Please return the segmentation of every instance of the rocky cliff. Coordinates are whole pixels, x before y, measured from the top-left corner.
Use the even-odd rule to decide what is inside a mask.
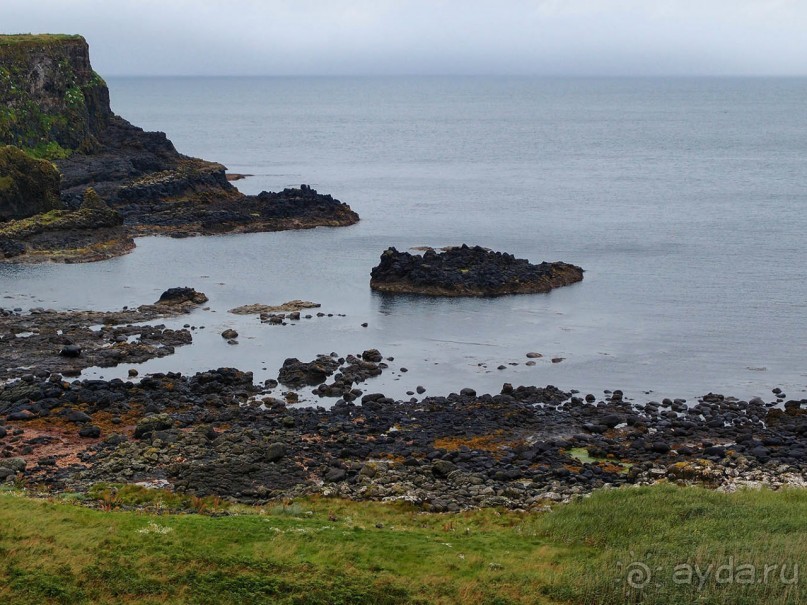
[[[164,133],[144,131],[111,112],[107,83],[91,68],[88,43],[81,36],[20,35],[0,37],[0,142],[22,148],[31,155],[53,160],[62,174],[61,197],[65,207],[76,208],[80,205],[84,190],[90,185],[112,206],[125,205],[132,195],[119,195],[134,184],[142,196],[153,198],[175,197],[212,189],[219,195],[235,196],[238,192],[227,182],[223,165],[180,155]],[[139,182],[153,173],[161,173],[161,188],[144,191]]]
[[[347,205],[304,186],[279,193],[244,197],[227,179],[224,165],[181,155],[164,133],[144,131],[111,112],[107,84],[91,67],[87,42],[80,36],[50,35],[0,35],[0,145],[14,146],[33,158],[51,159],[60,173],[59,204],[38,194],[29,177],[25,184],[0,161],[0,221],[28,217],[57,207],[62,210],[79,210],[89,186],[114,210],[120,213],[130,234],[196,235],[209,233],[259,231],[347,225],[357,222],[359,217]],[[51,180],[39,187],[43,191],[53,189]],[[0,225],[0,236],[7,235],[8,230]]]
[[[21,147],[36,155],[53,159],[65,156],[76,150],[91,150],[97,148],[97,136],[107,128],[112,113],[109,107],[109,94],[104,80],[91,69],[87,42],[80,36],[21,35],[17,36],[0,36],[0,142]]]

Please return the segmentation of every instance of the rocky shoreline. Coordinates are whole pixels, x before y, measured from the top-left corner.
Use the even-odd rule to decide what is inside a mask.
[[[577,266],[561,262],[532,264],[527,259],[518,259],[510,254],[488,250],[479,246],[470,247],[464,244],[460,246],[445,248],[440,254],[428,247],[422,256],[389,248],[381,255],[380,263],[372,269],[370,283],[371,289],[383,292],[439,296],[498,296],[512,294],[545,293],[552,289],[576,283],[583,279],[583,270]]]
[[[70,380],[65,376],[86,365],[140,361],[190,341],[188,329],[175,331],[141,323],[186,312],[204,303],[204,295],[185,288],[169,290],[157,303],[115,313],[34,311],[26,315],[7,311],[0,316],[6,381],[0,384],[0,480],[51,490],[85,491],[98,482],[141,483],[203,496],[214,495],[249,504],[313,493],[362,500],[407,500],[430,512],[492,506],[528,509],[568,500],[596,489],[667,481],[702,484],[727,491],[743,486],[807,485],[807,400],[789,400],[778,388],[772,401],[738,399],[710,393],[691,403],[681,399],[633,403],[617,390],[598,396],[546,387],[504,385],[498,394],[478,394],[468,387],[447,396],[423,396],[397,401],[372,390],[372,379],[395,362],[373,349],[353,354],[324,354],[309,362],[288,358],[275,379],[256,385],[251,373],[223,367],[189,376],[169,372],[122,380]],[[331,408],[294,406],[301,388],[335,401]],[[63,350],[72,344],[81,350],[75,356]],[[76,326],[70,333],[56,334],[64,325]]]

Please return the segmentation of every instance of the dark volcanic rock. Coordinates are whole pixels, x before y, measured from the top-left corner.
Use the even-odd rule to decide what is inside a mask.
[[[64,357],[72,358],[81,357],[81,348],[79,345],[71,344],[67,344],[60,350],[60,355]]]
[[[173,426],[173,422],[168,414],[159,414],[152,416],[148,416],[139,421],[134,431],[134,436],[137,440],[143,438],[151,434],[156,431],[161,431],[169,429]]]
[[[0,259],[8,259],[22,255],[25,251],[25,246],[19,241],[11,237],[0,235]]]
[[[162,293],[155,305],[179,305],[187,303],[192,303],[196,305],[201,304],[208,301],[208,297],[204,294],[188,287],[177,287],[169,289]]]
[[[101,429],[97,426],[92,425],[83,427],[79,431],[79,436],[86,438],[97,438],[101,436]]]
[[[470,247],[465,245],[437,253],[428,249],[422,256],[398,251],[394,248],[389,248],[382,254],[380,262],[371,272],[371,288],[384,292],[407,293],[442,296],[486,296],[525,293],[547,292],[553,288],[571,284],[583,280],[583,270],[577,266],[559,262],[534,265],[524,259],[517,259],[511,254],[490,251],[478,246]]]
[[[106,206],[100,199],[97,205],[89,204],[74,211],[56,210],[0,225],[0,258],[31,262],[49,261],[70,262],[86,262],[100,260],[127,253],[134,248],[134,241],[123,226],[123,220],[120,214]],[[90,200],[95,194],[88,190]]]
[[[307,363],[299,361],[297,358],[289,358],[285,360],[282,367],[279,372],[278,379],[280,383],[293,388],[298,388],[307,385],[317,385],[326,381],[328,377],[334,373],[340,365],[338,361],[328,356],[321,355],[316,359]]]
[[[785,485],[803,483],[807,475],[804,440],[807,429],[806,401],[782,409],[725,398],[705,397],[681,416],[672,416],[663,407],[613,400],[592,405],[554,387],[504,385],[499,395],[465,392],[411,402],[394,401],[380,393],[365,394],[361,406],[342,400],[329,409],[288,407],[273,398],[256,399],[261,389],[252,384],[252,375],[228,367],[187,377],[173,373],[148,375],[139,383],[97,380],[68,382],[30,377],[0,385],[0,414],[8,417],[0,467],[8,477],[31,467],[24,480],[60,489],[83,490],[97,481],[120,482],[166,479],[175,490],[252,502],[315,493],[361,499],[406,499],[427,510],[455,510],[478,506],[528,508],[568,499],[606,485],[650,484],[661,479],[731,488],[746,484]],[[52,454],[44,448],[71,436],[81,465],[51,464]],[[103,423],[109,418],[127,418],[110,430]],[[35,438],[14,439],[29,430],[38,432]],[[82,438],[72,420],[84,422],[82,427]],[[13,469],[4,461],[18,459]]]

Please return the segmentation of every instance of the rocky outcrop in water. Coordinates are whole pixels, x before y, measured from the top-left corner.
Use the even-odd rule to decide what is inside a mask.
[[[245,196],[229,183],[224,165],[179,154],[164,133],[144,131],[111,112],[107,84],[91,68],[87,43],[81,36],[17,36],[0,36],[0,144],[12,145],[30,155],[52,160],[61,174],[59,209],[78,210],[90,186],[112,209],[120,213],[129,235],[163,235],[182,236],[229,232],[233,233],[349,225],[358,221],[358,215],[346,205],[306,186],[253,196]],[[0,172],[0,219],[31,216],[45,209],[54,209],[52,196],[19,196],[18,191],[34,189],[30,183]],[[36,178],[42,191],[53,189],[53,177]],[[5,253],[15,247],[7,242],[0,247]],[[99,260],[99,256],[92,252],[83,260]],[[122,247],[108,250],[109,254],[128,251]],[[10,202],[4,203],[3,191],[9,191]],[[65,260],[57,251],[53,260]],[[17,254],[14,258],[27,259],[27,255]],[[54,241],[55,249],[64,248]],[[49,230],[54,238],[57,229]]]
[[[358,215],[345,204],[327,195],[323,195],[305,184],[298,188],[288,188],[278,193],[264,192],[256,196],[213,197],[203,204],[196,199],[177,200],[168,202],[148,200],[144,201],[134,201],[119,208],[131,230],[138,235],[170,235],[175,237],[227,233],[243,233],[312,228],[322,226],[345,226],[353,224],[359,220]]]
[[[422,256],[398,251],[394,248],[387,249],[381,256],[380,262],[371,272],[371,288],[382,292],[420,294],[438,296],[494,296],[498,295],[547,292],[554,288],[572,284],[583,280],[583,270],[577,266],[561,262],[531,264],[528,260],[515,258],[512,254],[491,251],[481,247],[462,246],[449,248],[440,254],[429,248]]]

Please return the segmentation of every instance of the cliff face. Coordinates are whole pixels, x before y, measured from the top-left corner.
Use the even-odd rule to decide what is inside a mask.
[[[97,147],[97,137],[107,126],[112,115],[109,105],[109,93],[104,80],[92,70],[89,59],[89,47],[81,36],[22,36],[0,36],[0,142],[21,147],[40,157],[60,158],[75,150],[91,150]]]

